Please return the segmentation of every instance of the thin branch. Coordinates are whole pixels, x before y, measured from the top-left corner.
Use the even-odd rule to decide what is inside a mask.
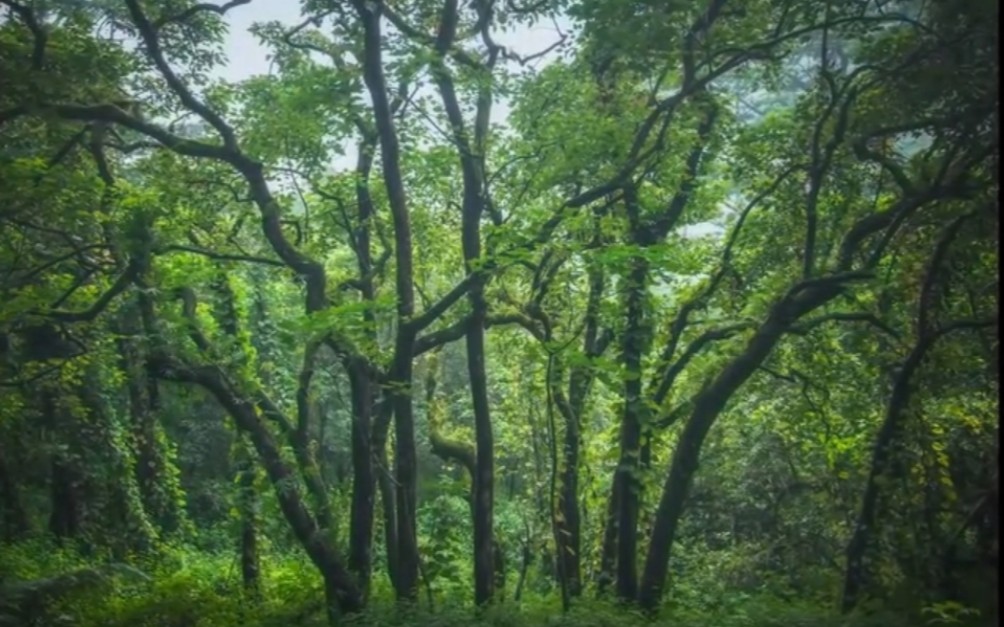
[[[222,16],[231,9],[238,6],[249,4],[252,0],[231,0],[221,5],[217,5],[209,3],[199,3],[173,16],[164,16],[153,22],[153,28],[158,31],[164,26],[170,23],[181,23],[185,22],[198,13],[203,12],[212,12]]]
[[[52,311],[43,313],[42,315],[64,322],[88,322],[93,320],[104,311],[114,298],[126,290],[139,275],[141,268],[140,264],[134,260],[131,260],[124,271],[119,276],[108,290],[103,294],[87,309],[80,311]]]
[[[453,288],[420,314],[411,318],[407,323],[415,333],[425,329],[436,320],[467,293],[479,277],[479,272],[471,272]]]
[[[834,312],[807,320],[800,324],[789,327],[788,332],[798,335],[805,335],[821,325],[831,322],[862,322],[870,325],[897,340],[902,338],[896,331],[873,314],[868,312]]]
[[[969,212],[957,218],[951,222],[938,239],[929,265],[925,273],[920,294],[917,318],[917,332],[919,336],[929,335],[933,330],[929,318],[929,314],[932,304],[936,284],[939,272],[950,247],[965,221],[973,217],[976,212]]]
[[[239,254],[222,253],[199,247],[183,245],[169,245],[156,251],[157,255],[170,252],[185,252],[204,256],[214,260],[256,263],[280,267],[286,267],[286,264],[279,260],[261,257]]]

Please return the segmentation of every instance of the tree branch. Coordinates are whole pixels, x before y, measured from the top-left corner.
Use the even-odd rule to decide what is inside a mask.
[[[152,23],[154,30],[158,31],[164,26],[170,23],[181,23],[185,22],[198,13],[203,12],[212,12],[222,16],[229,10],[238,6],[249,4],[252,0],[231,0],[221,5],[217,5],[209,3],[198,3],[175,15],[162,17]]]
[[[198,115],[217,130],[226,148],[234,152],[238,146],[233,129],[218,114],[197,98],[174,72],[166,61],[157,33],[157,27],[151,23],[143,11],[138,0],[125,0],[132,20],[136,26],[152,61],[171,89],[185,107]],[[211,5],[201,4],[188,10],[192,14]],[[237,0],[237,4],[244,4],[248,0]],[[235,6],[234,2],[229,2],[229,6]]]

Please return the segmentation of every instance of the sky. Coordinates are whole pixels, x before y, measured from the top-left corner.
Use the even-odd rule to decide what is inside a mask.
[[[258,74],[266,74],[269,70],[267,51],[248,30],[256,22],[277,21],[292,27],[301,22],[299,2],[291,0],[253,0],[250,4],[234,8],[228,11],[225,18],[231,29],[225,40],[225,52],[230,63],[218,71],[219,77],[229,81],[239,81]],[[543,22],[530,27],[521,27],[510,32],[492,33],[496,41],[521,55],[533,54],[546,48],[560,37],[551,22]],[[570,23],[562,17],[557,23],[564,32],[570,30]]]
[[[292,28],[302,22],[299,3],[292,0],[252,0],[251,4],[239,6],[229,10],[224,17],[229,26],[229,31],[224,40],[224,52],[228,62],[215,71],[216,77],[231,82],[237,82],[261,74],[268,74],[270,70],[268,51],[248,29],[257,22],[277,21]],[[556,22],[546,21],[530,26],[523,26],[508,32],[492,32],[495,42],[522,56],[527,56],[541,52],[559,40],[562,33],[570,33],[572,24],[562,16]],[[350,142],[345,145],[344,154],[336,158],[330,166],[334,169],[351,168],[355,161],[355,146]],[[492,124],[505,124],[510,107],[503,99],[497,99],[492,109],[491,120]],[[553,51],[533,63],[537,68],[542,67],[558,57]],[[431,88],[426,88],[429,94],[434,94]]]

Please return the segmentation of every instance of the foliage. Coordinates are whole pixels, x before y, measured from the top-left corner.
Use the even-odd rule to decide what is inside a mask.
[[[303,0],[296,23],[256,21],[249,31],[269,53],[270,72],[231,83],[220,78],[227,30],[256,3],[141,0],[84,3],[0,0],[0,195],[0,490],[0,620],[59,625],[408,624],[983,625],[998,616],[998,204],[994,3],[984,0],[931,2],[512,0]],[[549,25],[554,39],[530,53],[510,41]]]

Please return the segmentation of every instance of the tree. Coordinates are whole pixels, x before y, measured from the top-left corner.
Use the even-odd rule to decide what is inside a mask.
[[[478,607],[506,601],[502,583],[517,562],[517,597],[559,592],[564,611],[612,585],[619,602],[657,610],[671,575],[701,588],[701,572],[721,572],[726,590],[825,598],[839,576],[847,612],[869,595],[894,608],[910,581],[917,607],[942,599],[977,604],[962,578],[991,567],[977,555],[995,551],[996,459],[996,211],[993,7],[986,3],[678,2],[305,2],[298,23],[257,23],[250,29],[271,54],[271,72],[232,84],[213,77],[228,22],[251,2],[41,3],[0,1],[8,17],[0,27],[2,191],[14,201],[1,211],[0,385],[11,400],[0,407],[0,519],[5,540],[28,542],[47,533],[71,549],[164,563],[163,551],[238,545],[247,598],[264,597],[277,552],[304,556],[315,568],[330,620],[379,599],[383,575],[404,607],[463,592]],[[555,38],[528,55],[504,33],[553,21]]]

